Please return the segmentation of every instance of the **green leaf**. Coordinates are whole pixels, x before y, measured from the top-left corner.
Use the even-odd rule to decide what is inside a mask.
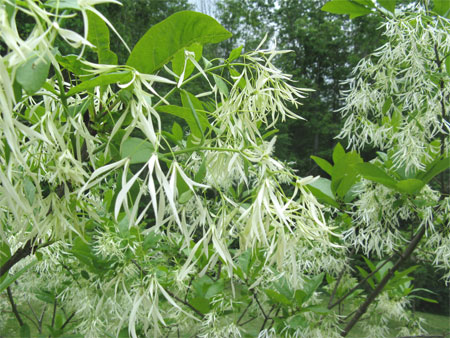
[[[49,304],[53,304],[55,300],[55,295],[51,292],[47,290],[43,289],[39,290],[35,293],[36,298],[37,298],[42,301]]]
[[[184,135],[183,130],[180,125],[176,122],[174,122],[172,126],[172,133],[173,135],[177,141],[181,141],[182,140]]]
[[[14,282],[23,274],[27,271],[37,263],[37,260],[34,260],[21,269],[16,273],[13,275],[7,275],[7,276],[0,284],[0,294],[10,285]]]
[[[24,189],[25,197],[32,206],[34,201],[36,192],[36,188],[32,181],[29,177],[26,177],[24,180]]]
[[[358,174],[357,165],[363,162],[362,158],[356,152],[352,151],[343,155],[335,155],[336,151],[335,149],[334,155],[335,161],[336,161],[332,171],[332,179],[331,188],[334,193],[339,197],[344,198],[347,193],[350,189],[359,179]]]
[[[328,204],[337,208],[339,208],[339,204],[336,201],[331,189],[331,182],[329,179],[321,178],[320,176],[320,178],[309,184],[308,183],[308,188],[313,194],[316,198]]]
[[[448,157],[441,159],[437,159],[427,165],[425,172],[418,174],[416,178],[421,180],[426,184],[429,182],[436,176],[442,172],[450,168],[450,158]]]
[[[383,7],[389,11],[393,13],[395,13],[396,0],[378,0],[379,4]]]
[[[23,338],[27,338],[31,337],[30,327],[25,323],[24,322],[22,326],[20,326],[20,337]]]
[[[304,302],[307,297],[307,295],[305,291],[298,289],[299,290],[295,290],[294,295],[294,299],[295,297],[298,306],[300,307],[302,306]]]
[[[332,165],[326,160],[315,156],[311,156],[311,159],[313,159],[319,167],[331,176],[332,172]]]
[[[341,159],[345,156],[346,153],[344,149],[340,143],[339,144],[338,142],[333,151],[332,157],[334,164],[335,164],[339,163]]]
[[[210,310],[210,305],[209,300],[203,297],[197,297],[190,299],[189,303],[196,309],[199,311],[203,314],[205,314],[209,312]]]
[[[244,89],[246,86],[246,81],[244,76],[241,77],[241,75],[238,71],[231,67],[228,68],[231,76],[235,78],[233,79],[235,82],[239,80],[238,85],[238,86],[240,89]]]
[[[286,296],[275,291],[270,289],[265,289],[264,291],[267,295],[273,302],[282,304],[286,305],[290,305],[291,303],[291,302]]]
[[[243,47],[243,45],[242,45],[237,48],[233,49],[229,56],[227,60],[229,62],[231,62],[240,57]]]
[[[308,321],[304,315],[300,314],[296,314],[296,315],[289,317],[287,321],[290,327],[296,330],[299,329],[303,329],[307,327],[309,322]]]
[[[397,188],[397,181],[386,173],[384,170],[375,165],[371,163],[361,163],[356,166],[358,171],[363,177],[367,179],[375,182],[380,183],[390,188],[395,189]]]
[[[447,56],[445,60],[445,65],[447,74],[450,75],[450,56]]]
[[[304,302],[308,301],[312,296],[313,294],[321,284],[325,275],[326,274],[322,272],[322,273],[312,278],[304,285],[303,290],[305,292],[306,296],[304,300],[302,301]]]
[[[218,88],[220,93],[226,97],[230,96],[229,95],[229,90],[227,85],[223,80],[222,78],[214,74],[213,73],[213,77],[216,84]]]
[[[360,4],[353,2],[349,0],[332,0],[325,4],[320,10],[328,12],[335,14],[346,14],[350,15],[350,19],[351,19],[371,13],[370,9]]]
[[[203,47],[200,43],[195,43],[190,46],[179,50],[174,56],[172,60],[172,69],[176,75],[181,75],[183,71],[185,63],[186,61],[186,67],[185,71],[184,78],[188,78],[192,73],[195,68],[194,64],[189,60],[185,60],[185,50],[195,53],[195,59],[198,63],[202,56]]]
[[[8,243],[2,240],[1,242],[0,240],[0,266],[4,266],[2,265],[5,264],[11,256],[11,251],[9,246]],[[0,283],[9,275],[5,274],[1,277],[0,278]]]
[[[204,14],[190,11],[183,11],[174,14],[161,22],[151,27],[137,43],[133,49],[127,61],[127,65],[135,68],[140,72],[149,74],[153,73],[171,60],[179,50],[189,47],[194,43],[198,43],[202,45],[209,43],[218,43],[232,36],[231,34],[214,19]]]
[[[360,273],[360,275],[364,278],[365,278],[369,275],[367,271],[366,271],[362,268],[358,266],[356,266],[356,267]],[[370,277],[367,281],[367,282],[373,290],[374,288],[375,290],[375,285],[373,279],[371,278]]]
[[[202,162],[197,172],[194,177],[194,180],[197,182],[201,183],[205,177],[207,172],[207,162],[206,158],[207,157],[203,158]]]
[[[382,110],[382,114],[385,115],[391,106],[392,104],[392,98],[390,97],[386,99],[383,105]]]
[[[309,311],[320,314],[326,314],[332,311],[323,306],[317,305],[312,305],[310,306],[309,306],[304,309],[305,311]]]
[[[437,13],[442,16],[448,17],[450,10],[450,1],[446,0],[433,0],[434,4],[433,10]]]
[[[156,108],[157,111],[167,113],[181,118],[185,120],[189,127],[193,135],[201,139],[203,133],[202,132],[209,124],[204,111],[194,110],[197,115],[199,122],[201,126],[202,130],[198,127],[195,117],[192,112],[193,111],[189,108],[171,105],[166,105],[164,106],[160,106]]]
[[[432,303],[438,304],[439,302],[433,299],[428,298],[420,296],[415,295],[411,295],[408,297],[412,298],[416,298],[427,302]]]
[[[50,66],[50,62],[46,59],[37,55],[33,55],[23,64],[17,69],[16,76],[16,81],[21,85],[28,95],[32,95],[41,89],[47,78],[49,72]]]
[[[403,193],[411,195],[413,194],[417,194],[423,188],[425,184],[426,183],[421,180],[417,179],[407,179],[397,182],[396,187],[397,190]]]
[[[79,237],[77,238],[76,238],[73,244],[71,251],[74,256],[81,262],[89,266],[92,266],[92,259],[94,258],[91,250],[88,244],[85,242]]]
[[[71,96],[80,92],[86,91],[94,88],[100,86],[104,86],[109,85],[114,83],[118,83],[122,84],[127,83],[132,79],[132,75],[130,71],[119,71],[115,72],[106,74],[102,74],[96,77],[83,82],[77,86],[73,87],[67,92],[67,96]]]
[[[210,286],[205,294],[205,298],[209,299],[220,293],[224,290],[224,280],[222,279],[220,280],[219,280],[210,285]]]
[[[56,54],[55,57],[59,64],[66,69],[76,75],[87,75],[92,74],[87,71],[90,67],[81,62],[77,55],[71,55],[61,56],[60,54]]]
[[[98,62],[102,64],[117,64],[117,56],[110,49],[110,37],[109,30],[105,22],[97,15],[91,11],[87,11],[88,25],[88,34],[87,38],[92,44],[96,46],[96,50],[98,57]]]
[[[162,236],[152,231],[145,237],[142,245],[144,250],[146,251],[148,250],[156,247],[158,243],[162,238]]]
[[[121,158],[130,157],[130,164],[145,163],[147,162],[155,151],[153,145],[149,141],[139,138],[129,137],[122,143],[120,151]]]

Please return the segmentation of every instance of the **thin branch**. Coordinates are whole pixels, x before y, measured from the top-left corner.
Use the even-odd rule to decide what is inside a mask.
[[[14,314],[20,326],[23,326],[24,324],[24,323],[18,311],[12,295],[11,289],[8,285],[7,289],[7,293],[9,301],[11,305],[12,311]]]
[[[258,317],[253,317],[249,319],[248,320],[241,324],[241,326],[243,326],[257,318]]]
[[[267,316],[257,297],[257,295],[252,291],[253,296],[259,307],[265,319],[267,319]]]
[[[53,306],[53,313],[51,322],[51,326],[53,329],[54,325],[56,316],[57,304],[57,299],[55,298]]]
[[[341,271],[339,275],[337,280],[330,297],[328,304],[328,309],[331,309],[332,307],[332,303],[336,294],[338,287],[340,283],[347,268],[347,266],[345,266]]]
[[[60,329],[62,330],[64,329],[66,325],[68,325],[72,318],[74,317],[76,312],[74,311],[66,320],[63,324]]]
[[[392,260],[394,256],[391,256],[391,257],[383,262],[377,269],[373,271],[369,274],[354,287],[350,290],[343,296],[337,301],[331,305],[328,305],[328,309],[331,309],[337,305],[341,303],[351,294],[357,289],[363,285],[367,280],[373,276],[388,262]]]
[[[34,310],[34,309],[30,303],[28,299],[27,298],[27,303],[30,309],[33,316],[37,323],[39,323],[39,319],[35,311]]]
[[[49,241],[43,244],[36,243],[36,237],[28,240],[23,247],[18,249],[0,268],[0,277],[7,273],[12,267],[24,258],[34,253],[37,249],[45,247],[54,243],[53,241]]]
[[[39,330],[39,327],[37,323],[27,314],[21,311],[18,311],[20,315],[21,315],[27,318],[31,323],[35,325],[38,330]]]
[[[39,333],[42,333],[42,325],[44,317],[45,312],[47,307],[47,305],[45,305],[42,310],[38,323],[39,323]]]
[[[63,268],[67,270],[72,278],[76,283],[81,290],[81,286],[77,279],[73,274],[69,267],[62,262],[60,260],[59,262]]]
[[[198,315],[202,318],[206,317],[205,316],[204,314],[187,302],[186,302],[178,297],[169,290],[167,289],[164,290],[171,296],[171,297],[175,299],[179,302],[190,308],[192,310]]]
[[[275,308],[275,304],[274,306],[273,304],[269,311],[267,317],[266,316],[261,327],[260,331],[262,331],[264,328],[267,322],[270,318],[270,314],[273,310]]]
[[[181,299],[170,291],[171,290],[166,289],[165,290],[170,296],[191,309],[198,315],[202,318],[206,317],[205,316],[204,314],[190,304],[186,301],[182,299]],[[143,275],[147,275],[148,273],[138,264],[136,260],[132,259],[132,263],[136,265]]]
[[[418,232],[410,242],[410,243],[401,256],[394,265],[387,273],[375,289],[367,298],[363,304],[359,307],[355,314],[347,325],[344,330],[341,334],[341,336],[346,337],[350,331],[358,321],[362,315],[366,312],[369,306],[381,292],[385,286],[393,276],[395,272],[406,259],[410,257],[410,256],[421,240],[425,233],[425,226],[422,226]]]
[[[251,299],[247,306],[242,313],[238,319],[236,323],[236,325],[239,325],[240,320],[241,321],[248,310],[253,302],[253,299]]]

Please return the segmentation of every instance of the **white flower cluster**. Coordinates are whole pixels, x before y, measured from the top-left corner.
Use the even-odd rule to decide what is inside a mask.
[[[406,167],[406,171],[423,170],[425,161],[430,159],[430,142],[436,138],[440,139],[445,156],[450,153],[450,137],[449,108],[446,100],[450,92],[450,70],[445,67],[445,59],[450,51],[450,21],[442,17],[437,17],[432,20],[427,18],[419,7],[415,14],[405,14],[401,17],[388,19],[384,25],[384,34],[388,42],[368,57],[361,60],[353,72],[354,77],[344,82],[349,88],[345,93],[345,106],[340,110],[346,122],[338,137],[347,138],[351,147],[360,148],[369,145],[383,149],[393,148],[395,167]]]

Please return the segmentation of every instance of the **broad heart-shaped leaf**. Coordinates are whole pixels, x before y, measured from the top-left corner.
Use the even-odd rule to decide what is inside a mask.
[[[152,144],[148,141],[143,139],[133,137],[129,137],[122,143],[120,152],[122,158],[129,157],[130,159],[130,164],[144,163],[147,162],[154,152],[154,148]]]
[[[95,45],[99,63],[104,64],[117,64],[117,57],[110,49],[110,37],[109,30],[105,22],[97,15],[91,11],[87,11],[88,23],[88,41]]]
[[[448,0],[433,0],[434,4],[433,11],[437,13],[442,16],[448,17],[450,13],[450,1]]]
[[[393,13],[395,12],[396,0],[378,0],[378,3],[383,7],[389,11]],[[449,0],[445,0],[447,1]]]
[[[384,170],[375,165],[371,163],[361,163],[356,166],[357,170],[363,177],[367,179],[375,182],[380,183],[392,189],[396,189],[397,181],[386,173]]]
[[[189,127],[191,131],[196,137],[201,138],[203,133],[199,128],[196,121],[195,117],[192,112],[190,108],[183,107],[172,105],[166,105],[164,106],[160,106],[156,108],[157,111],[167,113],[181,118],[185,120]],[[197,116],[199,120],[201,126],[203,130],[210,125],[206,117],[206,113],[203,111],[196,110]]]
[[[418,193],[423,188],[425,184],[426,183],[421,180],[417,179],[412,178],[414,179],[407,179],[399,181],[396,185],[396,189],[401,192],[406,194],[411,195]]]
[[[184,78],[188,78],[193,71],[195,67],[191,60],[185,60],[185,51],[193,52],[195,55],[195,60],[198,61],[200,60],[202,56],[203,47],[200,43],[195,43],[190,46],[186,48],[180,49],[174,56],[172,60],[172,69],[176,75],[181,75],[184,69],[185,69]],[[186,68],[184,67],[186,61]]]
[[[313,194],[317,199],[328,204],[337,208],[339,208],[339,204],[336,201],[331,189],[331,181],[327,179],[323,178],[320,177],[320,178],[309,184],[308,183],[308,188]]]
[[[191,11],[183,11],[174,14],[161,22],[151,27],[137,43],[133,49],[127,61],[127,65],[135,68],[140,72],[149,74],[153,73],[171,60],[179,50],[189,47],[194,43],[198,43],[202,45],[209,43],[218,43],[232,36],[229,32],[214,19],[204,14]]]
[[[348,0],[332,0],[325,4],[320,10],[336,14],[346,14],[350,15],[350,19],[351,19],[371,13],[370,8],[364,6],[352,1]]]
[[[43,57],[35,55],[29,58],[26,62],[19,67],[16,73],[16,80],[23,88],[27,93],[27,94],[32,95],[36,92],[42,87],[46,80],[49,72],[50,66],[50,62]]]
[[[80,92],[92,89],[99,86],[103,86],[108,85],[114,83],[125,83],[129,82],[132,78],[131,72],[127,70],[128,71],[122,71],[105,74],[102,74],[96,77],[83,82],[77,86],[73,87],[67,92],[67,96],[71,96]]]

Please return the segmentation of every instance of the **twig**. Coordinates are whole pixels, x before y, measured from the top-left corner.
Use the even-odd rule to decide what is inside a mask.
[[[257,297],[257,295],[252,291],[251,291],[255,300],[257,303],[265,319],[267,319],[267,316]]]
[[[74,311],[66,320],[63,324],[60,329],[63,330],[67,324],[68,324],[75,315],[76,312]]]
[[[241,326],[243,326],[257,318],[258,317],[253,317],[249,319],[248,320],[241,324]]]
[[[34,237],[26,242],[24,246],[16,251],[0,268],[0,277],[7,273],[12,267],[24,258],[34,253],[37,249],[45,247],[54,243],[53,241],[49,241],[41,245],[35,242],[37,237]]]
[[[395,256],[391,256],[391,257],[382,263],[377,269],[373,271],[369,274],[354,287],[350,290],[343,296],[337,301],[331,305],[328,305],[328,309],[331,309],[342,302],[351,294],[358,288],[364,284],[367,280],[373,276],[386,264]]]
[[[39,333],[42,333],[42,325],[44,317],[44,316],[47,306],[45,305],[42,310],[38,323],[39,323]]]
[[[239,325],[239,323],[243,318],[246,313],[251,305],[253,301],[253,299],[251,299],[247,306],[242,313],[238,319],[236,323],[236,325]]]
[[[375,289],[367,298],[364,303],[360,306],[353,317],[347,325],[344,330],[341,334],[341,336],[346,337],[350,331],[360,318],[367,310],[369,306],[381,292],[386,284],[387,284],[401,264],[410,256],[424,235],[425,233],[425,226],[422,226],[418,232],[410,242],[410,243],[401,256],[394,265],[387,273]]]
[[[56,314],[57,306],[57,299],[55,298],[53,306],[53,313],[51,323],[51,327],[53,328],[54,326]]]
[[[275,308],[275,304],[274,306],[273,304],[269,311],[267,317],[266,316],[261,327],[260,331],[262,331],[264,328],[267,322],[270,318],[270,314],[273,310]]]
[[[205,316],[204,314],[187,302],[186,302],[178,297],[169,290],[167,289],[164,290],[171,296],[171,297],[175,299],[179,302],[190,308],[192,310],[198,315],[202,318],[206,317]]]
[[[346,270],[346,265],[341,271],[339,275],[330,297],[328,304],[328,309],[331,309],[332,307],[332,303],[336,294],[338,287],[341,281]]]
[[[20,326],[23,326],[24,324],[24,323],[18,311],[12,295],[11,289],[8,285],[7,289],[7,293],[9,301],[11,305],[12,311],[14,314]]]

